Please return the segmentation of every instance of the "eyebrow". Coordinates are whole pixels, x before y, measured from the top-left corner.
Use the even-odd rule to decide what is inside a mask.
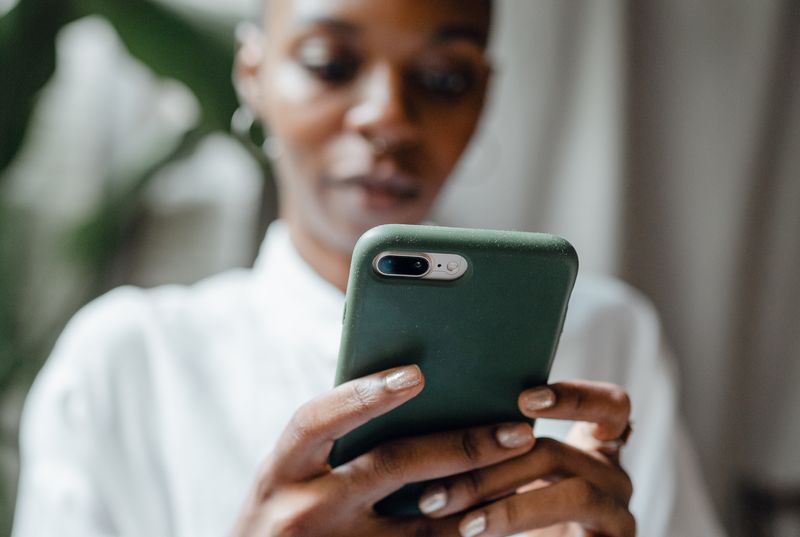
[[[437,28],[433,35],[433,42],[439,44],[454,41],[464,40],[472,42],[482,47],[486,47],[488,40],[488,32],[484,30],[462,25],[449,25]],[[340,34],[352,35],[361,33],[361,28],[357,25],[344,20],[330,17],[315,17],[313,18],[304,19],[297,25],[302,27],[313,26],[322,26]]]
[[[314,18],[302,19],[297,26],[301,27],[316,26],[322,26],[339,33],[350,34],[356,34],[360,32],[360,28],[356,25],[346,21],[339,19],[327,17],[312,17]]]
[[[438,43],[461,40],[471,41],[482,47],[486,46],[488,39],[488,32],[471,27],[454,25],[440,27],[434,34],[434,41]]]

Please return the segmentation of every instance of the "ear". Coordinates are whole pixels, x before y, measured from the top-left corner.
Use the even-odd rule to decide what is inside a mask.
[[[265,119],[265,101],[260,76],[264,65],[265,57],[263,46],[264,40],[263,32],[252,23],[245,22],[239,24],[236,29],[236,51],[234,65],[233,82],[241,103],[246,106],[261,119]]]

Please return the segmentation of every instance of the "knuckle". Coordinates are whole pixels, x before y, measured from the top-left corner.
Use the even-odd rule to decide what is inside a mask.
[[[306,421],[297,421],[292,424],[290,431],[292,440],[295,445],[300,445],[305,443],[314,437],[314,426]]]
[[[634,492],[634,488],[632,480],[628,473],[622,470],[622,486],[623,496],[626,502],[630,500]]]
[[[578,389],[573,392],[573,396],[572,405],[575,412],[579,414],[583,412],[589,403],[587,394],[581,389]]]
[[[309,534],[309,529],[305,520],[301,517],[286,514],[282,516],[272,524],[272,530],[269,534],[278,537],[299,537]]]
[[[301,443],[313,437],[315,432],[315,427],[314,420],[311,413],[308,408],[308,403],[303,405],[295,412],[290,421],[289,430],[291,434],[292,440]]]
[[[371,461],[371,469],[373,473],[378,479],[385,480],[393,480],[402,479],[404,466],[403,461],[403,449],[398,445],[393,443],[389,443],[378,447],[372,452]]]
[[[408,532],[409,537],[434,537],[435,533],[433,527],[428,521],[424,520],[420,520],[411,527],[409,533]]]
[[[482,454],[483,450],[479,438],[474,430],[465,430],[459,436],[459,448],[466,461],[473,464],[479,462],[482,458]]]
[[[540,451],[548,454],[553,450],[556,445],[557,441],[552,438],[548,437],[542,437],[538,438],[534,447],[534,450]]]
[[[282,537],[297,537],[315,534],[315,520],[317,513],[318,503],[314,500],[299,502],[301,505],[291,508],[277,509],[270,525],[271,529],[270,535]]]
[[[255,484],[254,495],[255,501],[259,504],[266,502],[270,498],[274,491],[275,475],[274,455],[269,455],[262,465]]]
[[[378,395],[375,390],[368,382],[358,381],[352,384],[349,400],[349,404],[355,413],[362,413],[366,412],[373,407],[378,400]]]
[[[470,500],[476,500],[483,497],[484,485],[484,481],[479,471],[470,471],[465,474],[464,484],[468,496]]]
[[[615,387],[611,390],[610,397],[615,406],[620,409],[620,412],[625,414],[626,419],[630,415],[632,408],[632,403],[629,394],[625,390],[620,387]]]
[[[553,472],[557,471],[563,467],[565,454],[561,443],[551,438],[542,438],[537,440],[537,443],[534,449],[538,450],[539,456],[543,458],[546,470]]]
[[[513,501],[507,501],[503,503],[503,507],[501,511],[502,515],[502,527],[507,528],[518,528],[522,526],[522,514],[518,504]]]
[[[635,517],[627,510],[621,534],[625,537],[636,537],[637,533],[637,523]]]
[[[572,491],[572,495],[576,504],[586,509],[595,507],[602,501],[600,492],[589,482],[582,478],[574,478],[571,483]]]
[[[272,515],[270,522],[271,530],[269,534],[281,537],[298,537],[312,535],[319,535],[321,526],[329,516],[331,507],[324,494],[318,492],[294,490],[296,491],[285,491],[276,497],[276,503],[271,510]]]
[[[262,504],[266,502],[271,496],[273,492],[272,481],[270,479],[263,477],[259,478],[256,484],[254,492],[254,499],[256,504]]]

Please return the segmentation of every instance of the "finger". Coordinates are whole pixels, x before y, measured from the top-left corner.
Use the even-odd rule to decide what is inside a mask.
[[[594,432],[597,439],[604,441],[613,440],[623,433],[629,421],[631,410],[631,403],[628,394],[620,387],[611,383],[583,381],[568,381],[527,390],[520,395],[518,402],[520,410],[527,416],[538,418],[560,419],[591,422],[597,425]]]
[[[596,456],[601,457],[619,466],[620,460],[621,449],[625,444],[626,438],[609,441],[598,440],[596,430],[598,425],[588,422],[576,422],[570,429],[566,438],[566,443],[576,447]],[[627,434],[623,432],[623,438]]]
[[[628,505],[633,489],[630,478],[620,467],[602,461],[577,448],[549,438],[540,438],[533,449],[527,453],[495,465],[474,470],[448,479],[429,488],[420,498],[420,505],[423,512],[433,517],[447,516],[475,505],[507,496],[537,480],[561,480],[565,478],[578,477],[607,494],[622,505]],[[438,509],[422,509],[422,506],[436,506]]]
[[[459,517],[453,517],[446,519],[429,519],[418,517],[405,519],[383,519],[382,528],[374,533],[363,533],[363,535],[380,535],[384,537],[406,537],[410,536],[419,537],[460,537],[459,528]]]
[[[301,481],[321,474],[328,470],[327,460],[334,441],[362,424],[399,406],[420,393],[424,384],[424,378],[419,367],[413,365],[393,369],[344,383],[327,393],[303,405],[295,414],[279,439],[268,465],[276,481]]]
[[[585,529],[610,537],[635,537],[636,531],[635,519],[626,507],[620,504],[613,498],[582,478],[571,478],[552,485],[521,494],[511,496],[483,507],[466,515],[458,525],[462,537],[481,537],[503,536],[527,530],[538,529],[569,522],[577,522]]]
[[[396,440],[382,445],[335,469],[331,476],[347,480],[347,488],[358,501],[371,505],[409,483],[435,479],[490,465],[523,454],[532,448],[535,441],[530,423],[518,423],[482,427]]]

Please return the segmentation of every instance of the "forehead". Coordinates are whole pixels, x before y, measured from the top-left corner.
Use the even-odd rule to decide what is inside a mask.
[[[487,0],[267,0],[269,14],[266,22],[273,35],[319,23],[339,25],[344,29],[361,30],[379,30],[407,34],[425,34],[441,30],[461,32],[485,43],[488,33],[491,15],[491,2]]]

